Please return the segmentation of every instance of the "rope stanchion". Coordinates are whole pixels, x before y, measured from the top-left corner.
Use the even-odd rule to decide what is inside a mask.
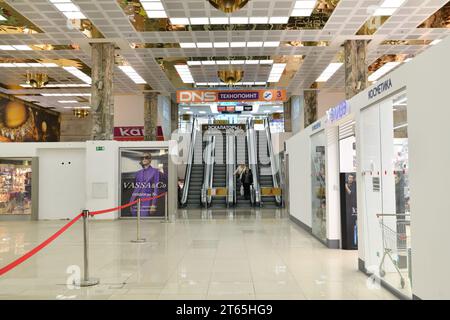
[[[139,199],[129,203],[114,208],[102,210],[94,211],[90,212],[86,210],[76,216],[70,221],[50,237],[34,248],[25,254],[9,264],[2,268],[0,268],[0,276],[1,276],[13,269],[27,260],[40,251],[52,242],[68,229],[76,222],[82,217],[86,217],[84,219],[86,226],[84,230],[85,248],[85,271],[84,278],[89,280],[88,261],[87,257],[88,247],[88,243],[87,222],[88,216],[92,216],[117,211],[128,207],[141,201],[147,201],[163,197],[168,193],[164,192],[157,196]],[[85,211],[87,213],[85,216]]]
[[[137,232],[136,239],[131,241],[131,242],[136,243],[144,243],[147,241],[143,238],[141,238],[140,226],[141,218],[141,200],[139,197],[137,204]]]
[[[88,210],[83,210],[82,217],[83,215],[83,236],[84,244],[83,248],[84,248],[83,252],[84,266],[84,271],[83,278],[82,280],[81,278],[79,283],[75,283],[73,284],[78,285],[81,287],[87,287],[96,285],[99,283],[99,279],[89,277],[89,236],[88,221],[90,214]]]

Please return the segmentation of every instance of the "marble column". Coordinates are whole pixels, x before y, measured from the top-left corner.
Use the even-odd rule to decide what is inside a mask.
[[[292,112],[291,101],[291,97],[283,104],[284,122],[284,131],[287,132],[292,132]]]
[[[170,111],[171,119],[171,131],[172,133],[176,130],[178,129],[179,115],[178,104],[176,100],[176,96],[172,95],[171,98],[171,113]]]
[[[367,87],[368,83],[368,67],[366,64],[367,40],[348,40],[344,42],[345,70],[345,87],[346,99],[350,99],[355,95],[362,91]]]
[[[154,92],[145,95],[144,114],[144,141],[157,141],[157,130],[158,108],[158,93]]]
[[[91,140],[113,140],[114,120],[114,107],[113,84],[113,76],[115,57],[115,45],[112,43],[92,43],[92,67],[91,76],[92,80],[91,93],[91,103],[92,123]]]
[[[317,120],[318,95],[318,91],[316,90],[304,90],[304,127],[306,128]]]

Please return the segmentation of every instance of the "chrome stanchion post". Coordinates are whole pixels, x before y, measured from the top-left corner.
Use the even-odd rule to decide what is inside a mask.
[[[146,240],[143,238],[141,238],[140,224],[141,220],[141,200],[142,199],[138,198],[137,207],[137,233],[136,240],[132,240],[131,242],[138,243],[144,243]]]
[[[83,210],[82,214],[83,216],[83,227],[84,249],[84,270],[83,279],[80,279],[79,287],[85,287],[97,285],[99,283],[99,279],[95,278],[90,278],[89,273],[89,234],[88,223],[89,215],[89,210]]]
[[[169,222],[169,217],[168,202],[168,193],[166,190],[165,197],[165,221],[168,222]]]

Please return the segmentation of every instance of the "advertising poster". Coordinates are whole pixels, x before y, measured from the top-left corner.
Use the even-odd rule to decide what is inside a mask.
[[[31,183],[32,174],[31,161],[26,160],[0,159],[0,215],[30,215],[32,210]]]
[[[48,112],[44,110],[26,105],[22,102],[8,99],[0,97],[0,142],[56,142],[60,140],[60,123],[59,114]]]
[[[139,198],[143,199],[160,195],[168,190],[168,148],[125,148],[120,150],[120,186],[121,206],[134,201]],[[144,218],[165,218],[165,196],[156,199],[141,201],[141,208],[140,215]],[[121,217],[137,217],[137,204],[121,210]]]

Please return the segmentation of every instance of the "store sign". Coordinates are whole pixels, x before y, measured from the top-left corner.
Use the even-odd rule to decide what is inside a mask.
[[[392,83],[391,79],[388,79],[378,85],[372,89],[368,91],[368,96],[369,100],[374,98],[384,92],[387,91],[392,88]]]
[[[341,119],[350,114],[350,105],[347,100],[345,100],[334,107],[329,109],[327,112],[327,117],[328,121],[332,123],[337,121]]]
[[[319,129],[321,126],[321,122],[319,122],[315,123],[312,127],[312,129],[313,131]]]
[[[144,127],[142,126],[134,126],[130,127],[114,127],[114,140],[123,141],[140,141],[144,140]]]
[[[263,101],[261,102],[285,101],[287,96],[286,90],[247,90],[243,91],[239,90],[222,90],[224,91],[216,90],[179,90],[177,93],[177,103],[202,103],[221,102],[244,101]]]

